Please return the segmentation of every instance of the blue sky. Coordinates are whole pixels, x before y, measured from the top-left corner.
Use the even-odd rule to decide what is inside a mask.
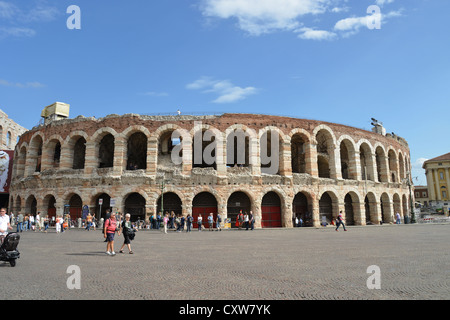
[[[58,100],[71,104],[71,119],[79,115],[101,117],[111,114],[139,113],[148,114],[176,112],[178,108],[184,113],[213,113],[236,112],[272,114],[335,122],[369,130],[372,116],[385,124],[386,129],[407,139],[411,149],[411,162],[417,169],[423,161],[449,152],[450,62],[450,44],[446,20],[450,11],[450,2],[445,0],[170,0],[95,0],[0,0],[0,108],[14,120],[29,129],[38,124],[42,108]],[[77,5],[81,10],[81,30],[68,30],[66,21],[72,15],[66,12],[69,5]],[[381,29],[367,28],[368,6],[377,4],[381,11]],[[412,176],[419,176],[417,183],[426,184],[423,170],[415,169]]]

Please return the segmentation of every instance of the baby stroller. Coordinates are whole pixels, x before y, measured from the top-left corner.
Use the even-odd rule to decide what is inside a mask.
[[[20,235],[16,233],[9,233],[4,239],[3,243],[0,247],[0,261],[5,261],[10,263],[11,267],[14,267],[16,264],[16,259],[20,258],[20,254],[17,248],[20,239]]]

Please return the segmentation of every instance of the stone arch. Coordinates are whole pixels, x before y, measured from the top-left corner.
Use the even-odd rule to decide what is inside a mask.
[[[58,135],[53,135],[48,138],[45,142],[43,146],[42,161],[42,169],[44,170],[48,169],[57,168],[56,169],[60,167],[62,147],[63,143],[64,145],[64,140]]]
[[[337,142],[340,150],[341,174],[342,178],[345,179],[358,180],[358,175],[356,153],[356,144],[352,138],[347,135],[342,135]]]
[[[359,195],[355,192],[351,191],[346,194],[344,198],[345,220],[347,225],[350,225],[361,224],[360,217],[361,216],[360,203]]]
[[[377,171],[377,181],[382,182],[388,182],[389,180],[388,169],[387,160],[386,162],[387,156],[386,151],[382,145],[378,144],[379,145],[375,145],[376,169],[377,168],[376,173]]]
[[[250,193],[246,190],[238,188],[234,188],[229,191],[227,198],[227,218],[230,219],[232,228],[236,228],[236,219],[240,211],[245,212],[253,211],[256,222],[259,223],[256,216],[255,211],[255,207],[254,200]]]
[[[384,192],[381,196],[380,199],[381,219],[382,223],[388,223],[392,222],[392,215],[393,217],[392,210],[392,204],[391,199],[388,193]]]
[[[388,147],[388,162],[389,174],[390,182],[394,182],[397,183],[399,182],[398,171],[398,165],[397,154],[395,150],[391,147]]]
[[[365,211],[365,216],[366,224],[377,224],[379,223],[378,212],[378,205],[377,198],[373,192],[368,192],[365,197],[364,203]]]
[[[35,172],[41,172],[41,166],[44,137],[40,132],[36,132],[32,137],[30,141],[30,145],[28,149],[26,164],[26,169],[27,175],[31,175]]]
[[[194,223],[193,227],[198,228],[197,221],[200,214],[202,217],[202,221],[205,222],[207,221],[207,216],[213,213],[214,221],[216,221],[218,212],[219,202],[216,195],[208,191],[201,191],[194,196],[192,200],[192,215]]]
[[[244,125],[236,124],[229,127],[225,130],[226,152],[226,160],[227,166],[233,167],[236,166],[250,167],[259,165],[259,148],[258,150],[259,143],[256,131]]]
[[[319,220],[321,224],[325,222],[329,224],[333,221],[334,217],[338,216],[339,208],[339,201],[336,192],[330,191],[325,191],[320,194],[319,199]]]
[[[43,199],[42,203],[42,207],[44,210],[45,215],[51,220],[54,217],[56,217],[56,197],[52,194],[47,194]]]
[[[217,170],[218,165],[222,165],[224,162],[224,141],[223,134],[220,130],[210,125],[203,124],[199,125],[195,125],[193,129],[191,129],[190,134],[192,138],[192,159],[193,167],[205,168],[209,167]]]
[[[63,158],[61,163],[63,168],[70,169],[76,169],[76,170],[85,168],[86,150],[86,145],[90,140],[88,135],[84,131],[78,130],[70,133],[66,138],[63,146],[62,147]]]
[[[136,170],[140,169],[147,170],[148,145],[148,136],[144,132],[140,131],[134,131],[126,136],[126,170]]]
[[[328,126],[320,125],[314,129],[314,141],[316,145],[317,159],[318,174],[319,178],[337,178],[337,171],[335,158],[336,148],[336,139],[334,133]]]
[[[311,174],[311,143],[311,138],[309,134],[306,130],[297,128],[291,131],[288,136],[290,141],[291,149],[291,167],[292,173],[307,173]]]
[[[373,154],[373,150],[371,145],[369,141],[363,139],[358,143],[357,147],[359,150],[360,161],[361,175],[361,180],[368,180],[375,181],[376,165],[374,162]]]

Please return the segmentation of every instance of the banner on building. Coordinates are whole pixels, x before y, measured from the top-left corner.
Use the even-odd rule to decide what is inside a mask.
[[[11,181],[14,152],[13,150],[0,150],[0,194],[9,194],[9,189]]]

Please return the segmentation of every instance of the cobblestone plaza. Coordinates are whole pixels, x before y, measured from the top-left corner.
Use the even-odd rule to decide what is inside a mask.
[[[29,231],[21,233],[19,248],[21,256],[14,268],[6,263],[0,263],[3,285],[9,290],[2,290],[0,296],[1,300],[78,300],[82,299],[111,300],[331,300],[339,299],[354,300],[385,300],[448,299],[450,295],[450,252],[447,247],[450,240],[450,224],[415,224],[409,225],[356,226],[335,233],[334,227],[314,228],[240,230],[208,231],[185,233],[170,232],[165,234],[155,230],[140,230],[132,244],[134,255],[118,253],[123,240],[122,236],[116,236],[115,249],[117,253],[114,257],[105,255],[106,246],[101,231],[86,231],[82,229],[73,229],[58,235],[53,228],[47,234]],[[68,266],[79,266],[81,288],[70,290],[66,284],[72,273],[67,273]],[[379,266],[381,289],[368,289],[367,282],[371,274],[367,272],[369,266]]]

